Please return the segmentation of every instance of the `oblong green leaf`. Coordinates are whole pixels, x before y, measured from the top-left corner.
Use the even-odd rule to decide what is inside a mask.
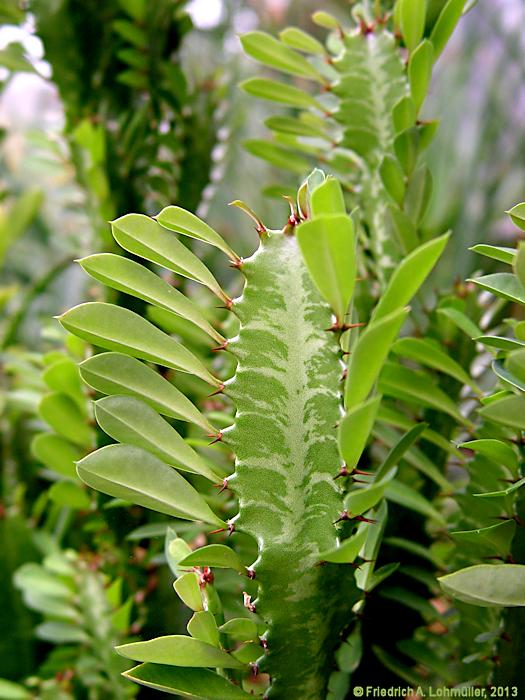
[[[89,508],[91,503],[88,495],[84,489],[77,483],[69,481],[60,481],[53,484],[49,491],[49,496],[50,500],[59,505],[76,510],[85,510]]]
[[[197,611],[192,617],[188,623],[187,628],[188,633],[193,637],[217,647],[220,647],[219,637],[219,633],[216,621],[214,615],[208,611]]]
[[[411,94],[418,113],[426,97],[432,74],[434,51],[432,43],[425,38],[417,47],[413,52],[410,58],[408,70]]]
[[[399,0],[399,20],[405,44],[411,53],[421,40],[424,31],[426,14],[426,0]]]
[[[312,278],[320,293],[330,305],[340,324],[343,323],[355,285],[356,263],[353,223],[350,217],[343,215],[323,215],[301,224],[297,230],[297,239],[307,267]]]
[[[516,250],[512,248],[483,244],[479,244],[470,248],[469,250],[483,255],[490,258],[512,265],[514,261],[516,253]]]
[[[339,547],[321,553],[319,556],[320,561],[325,561],[333,563],[351,563],[355,561],[365,542],[367,537],[369,524],[365,523],[361,523],[356,533],[351,537],[341,542]]]
[[[217,544],[211,544],[199,548],[190,553],[179,562],[179,566],[204,566],[220,568],[227,568],[235,570],[241,573],[245,573],[246,569],[242,563],[238,555],[232,548],[225,545]]]
[[[74,400],[65,394],[57,392],[53,392],[44,396],[39,405],[38,411],[43,420],[51,426],[54,431],[76,445],[87,447],[91,446],[93,439],[93,435],[91,430],[86,421],[86,419],[79,410],[78,405]]]
[[[224,341],[223,336],[211,326],[197,307],[192,301],[153,272],[140,264],[122,256],[109,253],[90,255],[78,261],[84,270],[92,277],[112,288],[143,300],[153,305],[169,311],[190,321],[219,343]]]
[[[506,564],[496,565],[483,564],[469,567],[444,576],[437,579],[446,593],[463,602],[483,607],[506,607],[525,606],[525,566],[521,565]]]
[[[257,625],[254,620],[246,618],[234,618],[229,620],[220,627],[221,632],[230,636],[239,641],[252,641],[258,639],[258,634]]]
[[[153,219],[141,214],[127,214],[111,223],[113,237],[121,247],[130,252],[145,259],[160,265],[176,273],[199,282],[207,287],[221,299],[228,300],[227,296],[206,266],[185,246],[175,236]]]
[[[517,523],[513,520],[507,520],[488,527],[467,531],[456,531],[450,533],[454,540],[463,545],[481,547],[496,552],[496,554],[505,558],[509,554]]]
[[[233,684],[223,677],[214,672],[205,669],[185,668],[179,668],[164,665],[147,663],[124,672],[123,675],[131,681],[162,692],[186,698],[216,700],[243,700],[251,697],[238,686]]]
[[[94,389],[105,394],[117,394],[133,396],[142,400],[162,415],[194,423],[208,432],[214,432],[214,428],[186,396],[157,372],[135,358],[117,352],[108,352],[92,356],[81,363],[79,369],[83,380]]]
[[[520,229],[525,230],[525,202],[516,205],[506,212],[510,217],[514,224],[520,228]]]
[[[502,498],[506,497],[510,495],[521,488],[525,485],[525,477],[515,482],[511,485],[505,489],[500,490],[491,492],[479,493],[472,494],[473,496],[481,498]]]
[[[513,472],[516,472],[518,465],[518,456],[509,444],[500,440],[494,439],[480,439],[469,441],[458,444],[458,448],[466,448],[483,455],[487,457],[498,464],[504,465]]]
[[[404,455],[410,448],[418,438],[426,429],[429,425],[426,423],[417,423],[394,444],[384,461],[381,465],[375,477],[379,479],[393,467],[398,465]]]
[[[439,57],[452,34],[461,16],[465,6],[466,0],[448,0],[441,11],[439,16],[432,30],[430,39],[434,47],[434,51],[436,59]]]
[[[321,217],[325,215],[346,215],[346,207],[343,193],[341,185],[337,179],[331,176],[326,177],[321,183],[316,186],[314,184],[314,179],[319,172],[314,170],[307,180],[307,188],[311,189],[310,198],[310,202],[311,218]]]
[[[126,445],[109,445],[90,454],[77,463],[77,471],[80,478],[91,487],[110,495],[177,518],[202,521],[215,525],[223,526],[224,522],[213,513],[203,498],[179,473],[143,449]]]
[[[326,52],[322,44],[312,36],[301,29],[296,27],[288,27],[279,33],[279,37],[283,43],[292,48],[314,55],[324,56]]]
[[[299,175],[310,169],[310,164],[308,160],[298,155],[294,151],[272,142],[268,142],[261,139],[251,139],[243,143],[244,147],[249,153],[266,161],[279,168],[293,172]]]
[[[323,78],[315,68],[302,56],[266,32],[258,31],[253,31],[245,34],[241,37],[241,44],[246,54],[257,61],[261,63],[286,73],[314,80],[319,82],[323,82]]]
[[[199,576],[194,572],[188,572],[179,577],[174,583],[173,586],[176,592],[184,604],[192,610],[195,611],[203,611],[203,603],[201,589],[199,583]]]
[[[435,509],[429,501],[416,490],[404,483],[394,480],[389,483],[386,488],[384,494],[386,499],[397,504],[414,511],[428,518],[435,520],[441,525],[446,525],[446,521],[442,515]]]
[[[65,477],[76,479],[76,469],[75,465],[76,461],[82,457],[82,451],[67,440],[57,435],[49,433],[40,433],[34,437],[31,443],[31,451],[34,457],[41,462],[48,468],[60,474]]]
[[[59,317],[59,321],[67,330],[97,346],[131,355],[160,365],[192,374],[215,386],[220,386],[221,382],[213,376],[193,354],[179,343],[137,314],[125,308],[102,302],[90,302],[76,306]]]
[[[396,474],[397,468],[393,468],[380,480],[352,490],[345,496],[344,503],[345,508],[351,516],[358,516],[374,507],[382,499],[385,490]]]
[[[265,125],[273,131],[281,133],[307,137],[328,139],[328,137],[323,128],[318,125],[310,123],[304,120],[285,116],[272,116],[265,120]]]
[[[239,257],[216,231],[194,214],[178,206],[167,206],[161,210],[155,218],[161,225],[169,230],[174,231],[186,236],[203,241],[217,248],[226,254],[233,261],[239,260]]]
[[[174,428],[162,418],[158,414],[155,410],[139,399],[133,397],[115,395],[101,399],[95,403],[95,416],[100,426],[106,433],[119,442],[142,448],[153,454],[166,463],[203,476],[216,483],[222,479],[212,471],[198,453],[190,447]]]
[[[521,304],[525,304],[525,288],[514,274],[510,273],[496,273],[467,280],[473,282],[481,288],[501,298]]]
[[[171,635],[160,637],[143,642],[135,642],[119,646],[114,649],[121,655],[135,661],[186,667],[243,668],[243,665],[228,653],[202,641],[183,635]]]
[[[264,78],[252,78],[240,83],[240,88],[249,94],[263,99],[292,107],[301,108],[318,107],[317,102],[310,94],[296,87],[275,80]]]
[[[399,309],[370,325],[365,330],[360,336],[351,353],[345,389],[345,405],[347,410],[365,400],[370,392],[379,374],[389,352],[391,346],[408,314],[408,309]]]
[[[375,421],[381,397],[377,396],[367,401],[357,405],[347,412],[339,424],[338,433],[338,440],[339,450],[343,460],[350,471],[356,467],[370,435]]]
[[[521,396],[508,396],[488,404],[479,409],[479,413],[485,418],[518,430],[525,430],[525,397]]]

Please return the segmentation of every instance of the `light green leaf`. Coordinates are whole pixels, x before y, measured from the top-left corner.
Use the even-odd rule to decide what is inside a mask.
[[[293,117],[281,116],[272,116],[265,120],[265,125],[273,131],[281,133],[314,138],[320,138],[327,139],[328,137],[324,129],[317,125],[312,124],[303,119],[298,119]]]
[[[35,629],[35,636],[40,639],[57,644],[67,644],[72,643],[85,644],[89,642],[89,637],[78,625],[67,622],[57,621],[49,621],[39,624]]]
[[[448,319],[468,336],[471,338],[476,338],[482,334],[478,326],[467,316],[461,311],[453,307],[444,306],[437,309],[438,314],[447,318]]]
[[[432,506],[430,502],[417,491],[408,485],[395,480],[388,484],[385,491],[385,498],[388,500],[436,521],[441,525],[446,526],[446,521],[442,515]]]
[[[182,559],[179,563],[180,566],[203,566],[233,569],[241,573],[245,573],[246,569],[235,551],[227,546],[219,544],[210,544],[195,550]]]
[[[202,262],[184,245],[171,233],[153,219],[139,214],[127,214],[111,223],[113,237],[121,247],[130,252],[145,259],[160,265],[176,273],[205,285],[222,300],[227,301],[228,297],[210,272]]]
[[[389,352],[392,344],[405,320],[408,314],[408,309],[401,308],[369,325],[361,335],[352,351],[348,368],[348,374],[345,389],[345,405],[348,410],[365,400],[368,396],[379,374]]]
[[[75,462],[82,457],[82,451],[63,438],[57,435],[49,433],[40,433],[31,441],[31,451],[34,457],[41,462],[48,468],[58,473],[67,478],[71,478],[76,479],[76,471]]]
[[[463,602],[483,607],[506,607],[525,606],[525,566],[521,565],[505,564],[497,565],[481,564],[460,570],[437,579],[445,593]]]
[[[178,206],[168,206],[163,209],[155,218],[162,226],[170,230],[195,239],[203,241],[217,248],[223,252],[233,261],[239,260],[239,257],[216,231],[194,214]]]
[[[356,467],[370,435],[373,426],[375,421],[381,397],[377,396],[370,400],[352,407],[346,414],[340,422],[338,430],[338,441],[340,453],[346,465],[350,471]]]
[[[312,20],[316,25],[330,30],[337,29],[340,25],[336,18],[332,15],[326,12],[322,11],[317,11],[312,14]]]
[[[53,598],[68,601],[74,597],[74,590],[71,584],[67,583],[63,577],[59,577],[45,570],[41,565],[32,562],[24,564],[15,572],[14,579],[14,584],[19,590],[33,592],[43,596],[49,596]]]
[[[197,573],[193,572],[188,572],[179,577],[174,583],[173,586],[176,592],[184,604],[192,610],[195,611],[203,611],[203,603],[201,591],[199,584],[199,577]],[[135,659],[138,660],[152,660],[150,659]]]
[[[424,244],[413,251],[401,262],[392,275],[385,290],[372,314],[372,319],[376,322],[382,317],[405,306],[416,293],[438,260],[446,245],[450,234],[447,233]]]
[[[392,448],[376,474],[376,479],[381,479],[392,467],[397,466],[405,454],[419,437],[428,427],[428,423],[417,423],[405,434],[398,441]]]
[[[520,228],[520,229],[525,230],[525,202],[516,205],[506,212],[510,217],[514,224]]]
[[[495,498],[506,497],[518,490],[525,485],[525,477],[520,479],[507,488],[493,492],[477,493],[472,495],[481,498]]]
[[[330,306],[342,326],[355,285],[356,264],[354,234],[353,224],[351,218],[345,215],[324,215],[301,224],[297,230],[297,237],[304,259],[313,281]]]
[[[232,637],[238,641],[253,641],[258,639],[258,634],[257,625],[253,620],[246,618],[235,618],[229,620],[220,627],[220,632]]]
[[[380,480],[358,488],[357,487],[351,491],[345,496],[344,505],[351,517],[360,515],[374,507],[382,499],[385,490],[396,474],[397,468],[393,468]]]
[[[49,491],[49,498],[56,504],[76,510],[87,510],[90,506],[90,498],[84,489],[76,483],[69,481],[60,481],[53,484]]]
[[[165,463],[202,475],[215,483],[221,481],[220,477],[211,470],[197,452],[192,449],[172,426],[159,416],[155,410],[135,397],[114,395],[104,398],[96,402],[95,407],[96,419],[100,426],[106,433],[119,442],[142,448],[156,456]]]
[[[95,390],[105,394],[117,394],[133,396],[142,400],[163,415],[194,423],[208,432],[214,432],[214,428],[187,397],[157,372],[138,360],[123,354],[114,352],[97,354],[80,364],[80,373],[84,381]]]
[[[376,511],[371,513],[369,517],[376,521],[372,527],[368,528],[366,541],[362,553],[363,559],[367,560],[355,573],[356,584],[360,590],[368,591],[373,579],[375,564],[386,525],[388,517],[388,507],[386,501],[383,500]]]
[[[17,683],[8,680],[0,679],[0,696],[1,700],[31,700],[33,696],[25,687]]]
[[[525,430],[525,397],[521,396],[508,396],[486,405],[479,409],[479,413],[485,418],[518,430]]]
[[[467,531],[458,531],[450,533],[453,538],[461,544],[468,546],[479,546],[494,551],[500,556],[505,557],[509,554],[516,527],[515,520],[507,520],[484,528]]]
[[[346,207],[342,188],[339,181],[335,178],[331,176],[326,177],[321,183],[316,186],[314,184],[314,178],[317,171],[313,171],[307,182],[308,189],[311,189],[310,200],[310,213],[312,218],[321,217],[325,215],[346,215]]]
[[[119,646],[114,649],[121,655],[135,661],[186,667],[243,668],[242,664],[229,654],[211,645],[191,637],[180,635],[170,635],[143,642],[136,642]]]
[[[188,633],[194,638],[212,645],[216,647],[220,647],[219,637],[219,633],[214,615],[208,611],[199,611],[194,614],[188,623],[187,628]]]
[[[525,392],[525,380],[523,377],[523,372],[519,372],[519,370],[523,370],[522,366],[518,368],[518,375],[516,375],[509,369],[509,363],[510,355],[505,362],[504,364],[503,359],[497,359],[492,362],[492,368],[497,377],[505,383],[505,382],[518,389],[522,392]]]
[[[453,359],[433,341],[426,339],[408,337],[397,340],[392,347],[392,351],[398,355],[415,361],[444,373],[456,379],[463,384],[471,387],[478,393],[480,393],[480,389],[460,364]]]
[[[192,301],[153,272],[140,264],[122,256],[109,253],[102,253],[89,256],[78,261],[80,265],[92,277],[112,288],[143,300],[158,307],[169,311],[190,321],[219,343],[224,341],[224,337],[208,323],[201,312]]]
[[[403,202],[405,194],[405,178],[398,161],[392,155],[388,154],[383,159],[380,169],[380,173],[382,181],[387,191],[397,203],[400,206]]]
[[[514,262],[514,271],[516,276],[524,289],[525,289],[525,244],[522,240],[518,245],[517,251]]]
[[[416,121],[417,117],[416,107],[412,97],[406,95],[400,99],[395,106],[392,113],[396,135],[412,127]]]
[[[277,167],[300,175],[311,168],[308,160],[299,156],[293,151],[283,147],[277,144],[257,139],[253,139],[244,142],[244,147],[249,153],[266,161]]]
[[[286,73],[305,78],[311,79],[322,83],[323,79],[317,70],[302,56],[269,34],[261,31],[254,31],[244,34],[241,38],[241,43],[245,53],[257,61],[261,63]]]
[[[451,36],[462,14],[466,0],[448,0],[444,6],[433,28],[430,39],[434,47],[435,59],[439,57]]]
[[[91,487],[116,498],[120,498],[153,510],[178,518],[201,521],[220,526],[225,525],[212,511],[199,493],[175,470],[140,448],[126,445],[108,445],[88,455],[77,464],[78,476]]]
[[[280,32],[279,36],[282,42],[291,48],[299,50],[309,54],[315,55],[324,56],[326,52],[322,44],[316,39],[301,29],[296,27],[289,27]]]
[[[458,444],[458,448],[466,448],[487,457],[496,463],[505,466],[515,473],[518,467],[518,459],[517,455],[510,445],[500,440],[494,439],[479,439]]]
[[[427,95],[432,73],[434,53],[433,44],[425,38],[417,47],[413,52],[410,58],[408,70],[411,94],[415,104],[418,113]]]
[[[92,432],[87,424],[86,419],[79,410],[78,405],[75,401],[65,394],[56,392],[43,396],[38,409],[39,413],[43,420],[51,426],[55,432],[64,437],[71,442],[82,447],[88,447],[92,444],[93,438]]]
[[[356,533],[351,537],[341,542],[339,547],[323,552],[319,556],[320,561],[324,561],[334,563],[353,563],[359,554],[366,540],[370,524],[366,523],[361,523]]]
[[[77,365],[68,358],[64,358],[52,363],[46,368],[42,375],[43,380],[52,391],[65,394],[75,401],[81,410],[85,410],[86,401],[82,391],[82,387],[79,373]]]
[[[252,697],[246,693],[238,686],[234,685],[225,678],[205,669],[179,668],[157,664],[150,664],[146,663],[123,673],[126,678],[139,684],[159,691],[185,698],[216,700],[240,700]]]
[[[275,80],[264,78],[252,78],[240,83],[240,88],[249,94],[263,99],[292,107],[305,109],[318,106],[316,100],[308,93],[296,87]]]
[[[473,282],[480,287],[501,298],[514,302],[525,304],[525,288],[514,274],[510,273],[496,273],[469,280]]]
[[[115,351],[120,351],[138,358],[153,362],[164,366],[193,374],[212,385],[219,386],[221,382],[214,377],[193,354],[179,343],[137,314],[125,308],[101,302],[90,302],[74,307],[59,318],[61,324],[70,332],[100,347]]]
[[[168,565],[173,573],[178,579],[186,571],[181,567],[179,567],[179,562],[192,551],[187,543],[181,538],[177,537],[176,532],[171,528],[169,526],[166,532],[165,547],[164,549]]]
[[[426,0],[397,0],[400,4],[399,13],[400,24],[405,44],[410,52],[414,50],[421,40],[424,31],[426,12]]]
[[[512,248],[495,246],[483,244],[479,244],[470,248],[469,250],[499,261],[512,265],[516,255],[516,250]]]

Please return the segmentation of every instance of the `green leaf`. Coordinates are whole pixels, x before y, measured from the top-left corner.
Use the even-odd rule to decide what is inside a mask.
[[[475,496],[481,498],[495,498],[506,497],[510,495],[521,488],[525,483],[525,477],[520,479],[505,489],[500,490],[492,492],[478,493],[472,494]]]
[[[192,449],[172,426],[161,418],[155,410],[137,398],[116,395],[103,398],[95,403],[95,416],[100,426],[106,433],[119,442],[124,443],[145,449],[166,463],[204,476],[216,484],[221,478],[211,470],[197,452]]]
[[[381,397],[377,396],[370,400],[352,407],[346,414],[340,422],[338,430],[338,441],[340,453],[345,464],[351,472],[356,467],[370,435],[375,421]]]
[[[525,606],[525,566],[521,565],[506,564],[496,565],[482,564],[465,568],[437,579],[445,593],[463,602],[483,607],[506,607]]]
[[[514,266],[514,271],[519,281],[525,290],[525,244],[522,240],[518,245],[517,252],[515,257]]]
[[[235,684],[234,685],[225,678],[211,671],[203,669],[181,668],[176,668],[172,666],[166,666],[155,663],[141,665],[123,673],[124,677],[139,684],[162,692],[187,698],[214,700],[240,700],[252,697]]]
[[[380,169],[381,179],[387,191],[396,202],[398,205],[402,205],[405,194],[405,179],[404,174],[397,160],[392,155],[388,154],[384,157]]]
[[[265,78],[252,78],[240,83],[240,88],[249,94],[259,98],[297,108],[304,108],[317,107],[317,102],[310,94],[296,87],[278,81]]]
[[[128,214],[119,218],[111,223],[112,233],[118,244],[127,251],[155,263],[187,278],[192,279],[206,286],[222,300],[228,300],[227,296],[213,276],[203,263],[184,245],[171,233],[153,219],[139,214]]]
[[[188,572],[179,577],[174,583],[173,586],[176,592],[184,604],[192,610],[195,611],[203,611],[203,603],[201,591],[199,584],[199,577],[197,573],[193,572]],[[136,659],[139,660],[152,660],[150,659]]]
[[[415,226],[419,226],[425,215],[432,196],[433,184],[432,176],[429,167],[424,165],[411,174],[405,197],[404,208],[404,213]]]
[[[70,601],[74,596],[74,591],[72,586],[65,581],[63,577],[59,577],[45,570],[41,565],[30,562],[23,565],[16,570],[14,577],[14,585],[21,590],[36,593],[42,596],[48,596],[59,600]]]
[[[81,413],[76,402],[68,396],[62,393],[54,392],[43,397],[40,403],[38,411],[43,420],[51,426],[55,432],[64,437],[71,442],[82,447],[89,447],[93,441],[93,437],[92,432],[86,422],[86,418]]]
[[[458,448],[466,448],[487,457],[496,463],[505,466],[515,473],[518,468],[518,456],[510,445],[500,440],[494,439],[479,439],[458,444]]]
[[[368,560],[364,563],[356,570],[355,575],[356,584],[360,590],[367,591],[372,583],[375,564],[386,525],[388,517],[388,507],[386,501],[383,500],[377,510],[370,514],[370,518],[376,521],[372,527],[368,528],[366,541],[362,553],[363,559]]]
[[[510,217],[514,224],[520,228],[520,229],[525,230],[525,202],[516,205],[506,212]]]
[[[472,251],[493,259],[512,265],[516,255],[516,250],[512,248],[495,246],[483,244],[478,244],[468,249]]]
[[[488,291],[497,296],[510,301],[525,304],[525,288],[513,273],[496,273],[477,278],[467,280],[473,282],[483,289]]]
[[[368,396],[379,374],[389,352],[392,344],[405,320],[408,314],[408,309],[401,308],[369,325],[361,335],[352,351],[348,368],[348,374],[345,389],[345,405],[348,410],[365,400]]]
[[[492,368],[494,372],[498,377],[501,380],[520,390],[521,392],[525,392],[525,380],[522,372],[517,375],[513,374],[508,365],[509,357],[504,364],[503,359],[497,359],[492,362]],[[519,369],[524,370],[520,366]]]
[[[255,31],[244,34],[241,38],[241,44],[246,54],[261,63],[286,73],[305,78],[315,80],[322,83],[323,79],[317,70],[302,56],[269,34],[261,31]]]
[[[229,620],[220,627],[220,632],[232,637],[238,641],[253,641],[258,639],[258,634],[257,625],[253,620],[246,618],[235,618]]]
[[[468,546],[480,546],[496,552],[497,555],[505,557],[509,554],[516,527],[515,520],[507,520],[485,528],[467,531],[459,531],[451,532],[450,535],[461,544]]]
[[[307,267],[316,286],[323,297],[330,305],[340,324],[342,325],[355,286],[356,262],[353,224],[351,218],[345,215],[324,215],[301,224],[297,230],[297,239]]]
[[[452,358],[434,342],[428,339],[412,338],[407,338],[398,339],[392,347],[392,351],[396,354],[432,368],[450,376],[456,379],[463,384],[471,387],[478,393],[480,393],[480,389],[461,365]]]
[[[277,167],[300,175],[311,168],[308,160],[299,156],[293,151],[283,147],[277,144],[257,139],[253,139],[244,142],[244,147],[249,153],[266,161]]]
[[[398,441],[391,449],[381,466],[376,475],[376,479],[381,479],[392,467],[397,466],[405,454],[423,432],[427,429],[428,425],[427,423],[417,423],[406,433]]]
[[[140,448],[126,445],[108,445],[88,455],[77,464],[78,476],[91,487],[116,498],[120,498],[168,515],[178,518],[201,521],[220,526],[225,525],[211,510],[202,497],[178,472]]]
[[[360,624],[356,624],[355,628],[352,632],[340,646],[335,655],[338,667],[346,673],[351,674],[356,671],[361,661],[363,650],[363,643]]]
[[[137,314],[128,309],[101,302],[92,302],[78,305],[58,318],[65,329],[87,341],[109,350],[118,351],[171,368],[190,373],[215,386],[220,386],[220,381],[211,375],[201,362],[188,350],[179,343]]]
[[[90,499],[86,491],[77,484],[71,481],[59,481],[52,485],[49,491],[49,498],[56,504],[76,510],[87,510],[90,506]]]
[[[448,0],[444,6],[433,28],[430,39],[434,47],[435,59],[439,57],[451,36],[462,14],[466,0]]]
[[[199,611],[194,614],[188,623],[187,628],[189,634],[194,638],[212,645],[216,647],[220,647],[219,637],[219,633],[214,615],[208,611]]]
[[[314,186],[314,178],[317,171],[313,171],[307,182],[308,189],[311,190],[310,199],[310,213],[312,218],[321,217],[325,215],[346,215],[346,207],[343,192],[340,184],[338,180],[331,176],[326,177],[320,184]]]
[[[68,358],[63,358],[53,363],[45,369],[42,375],[43,380],[52,391],[65,394],[75,401],[78,405],[81,411],[85,409],[86,400],[83,394],[78,367],[73,361]]]
[[[58,473],[67,478],[71,478],[76,479],[76,469],[75,464],[77,460],[81,458],[82,452],[68,441],[57,435],[46,433],[40,433],[34,437],[31,443],[31,451],[34,457],[41,462],[48,468]]]
[[[239,257],[224,240],[221,236],[202,220],[190,212],[178,206],[168,206],[163,209],[155,218],[163,227],[198,240],[203,241],[217,248],[226,254],[233,261],[239,260]]]
[[[344,503],[346,509],[351,517],[360,515],[374,507],[382,499],[385,490],[396,474],[397,468],[392,468],[381,480],[373,482],[362,487],[356,488],[351,491],[345,496]]]
[[[399,15],[400,24],[405,44],[410,52],[414,50],[421,40],[424,31],[426,14],[426,0],[397,0],[400,4]]]
[[[417,117],[417,113],[416,106],[411,96],[406,95],[399,100],[395,106],[392,113],[396,135],[412,127],[416,121]]]
[[[326,139],[327,136],[323,128],[316,125],[311,124],[303,119],[299,119],[285,116],[272,116],[265,120],[265,125],[270,129],[276,132],[300,136]]]
[[[467,316],[461,311],[453,307],[444,306],[437,309],[438,314],[447,318],[456,326],[471,338],[476,338],[482,334],[478,326]]]
[[[67,644],[71,643],[86,644],[89,642],[89,637],[78,625],[67,622],[57,621],[49,621],[39,624],[35,629],[35,636],[40,639],[57,644]]]
[[[334,16],[326,12],[322,11],[317,11],[312,14],[312,20],[316,25],[330,30],[339,28],[340,24]]]
[[[120,353],[110,352],[99,354],[85,360],[80,366],[80,373],[84,381],[95,390],[105,394],[117,394],[133,396],[142,400],[163,415],[194,423],[208,432],[214,432],[214,428],[186,396],[158,373],[143,363],[136,359]]]
[[[413,251],[401,262],[392,275],[385,290],[372,314],[372,320],[376,321],[390,313],[405,306],[417,292],[436,263],[443,251],[451,234],[447,233],[424,244]]]
[[[0,698],[3,700],[31,700],[33,696],[25,687],[17,683],[8,680],[0,679]]]
[[[185,571],[183,568],[179,567],[179,562],[192,551],[187,543],[183,539],[178,537],[172,528],[168,527],[166,532],[165,547],[164,549],[167,562],[172,572],[178,579]]]
[[[431,42],[426,39],[424,39],[413,52],[410,58],[408,69],[411,94],[415,104],[418,114],[427,95],[432,73],[434,50]]]
[[[80,265],[92,277],[112,288],[143,300],[160,308],[165,309],[192,322],[220,344],[224,341],[224,337],[208,323],[201,312],[192,301],[153,272],[140,264],[122,256],[109,253],[90,255],[78,261]]]
[[[512,338],[501,337],[497,336],[479,336],[474,338],[474,340],[488,347],[494,348],[505,351],[513,351],[525,347],[525,343]]]
[[[299,28],[295,27],[289,27],[280,32],[279,36],[282,42],[291,48],[299,50],[309,54],[315,55],[324,56],[326,52],[322,44],[316,39]]]
[[[242,664],[229,654],[211,645],[191,637],[180,635],[170,635],[143,642],[136,642],[119,646],[114,649],[121,655],[135,661],[186,667],[243,668]]]
[[[179,566],[195,566],[199,567],[203,566],[233,569],[241,573],[245,573],[246,569],[235,551],[227,546],[219,544],[211,544],[196,549],[179,562]]]
[[[353,563],[364,545],[367,538],[369,523],[361,523],[356,533],[351,537],[342,541],[338,547],[321,553],[319,556],[320,561],[324,561],[334,563]]]
[[[442,515],[432,506],[430,502],[417,491],[406,484],[393,480],[387,487],[385,491],[385,498],[388,500],[420,514],[437,522],[442,526],[446,526],[446,521]]]
[[[479,413],[485,418],[518,430],[525,430],[525,397],[521,396],[508,396],[486,405],[479,409]]]

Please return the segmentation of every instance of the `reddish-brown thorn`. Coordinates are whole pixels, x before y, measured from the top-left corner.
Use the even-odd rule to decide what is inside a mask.
[[[218,534],[224,532],[226,532],[227,528],[222,527],[212,531],[208,532],[209,535],[214,534]]]
[[[243,257],[230,262],[230,267],[236,269],[241,269],[243,265],[244,261]]]
[[[343,332],[358,327],[362,327],[367,324],[363,322],[359,323],[342,323],[336,322],[330,327],[324,330],[328,332]]]
[[[268,643],[266,639],[261,637],[259,638],[261,647],[266,651],[268,648]]]
[[[252,568],[246,567],[246,574],[249,579],[254,580],[256,577],[256,573]]]
[[[217,493],[221,493],[224,491],[228,489],[228,480],[226,477],[221,484],[214,484],[214,487],[219,489],[219,492]]]
[[[341,514],[338,520],[337,520],[333,523],[336,524],[342,521],[347,521],[351,519],[350,515],[349,515],[348,511],[344,510]]]
[[[365,484],[369,484],[369,482],[367,481],[362,480],[355,478],[357,477],[352,476],[352,482],[355,483]]]
[[[253,663],[250,663],[251,671],[253,677],[257,677],[259,674],[259,667],[257,664],[258,663]]]
[[[361,515],[357,515],[359,516],[354,516],[353,520],[354,519],[360,522],[363,522],[372,524],[376,524],[377,522],[377,520],[371,519],[369,519]]]
[[[288,203],[290,208],[290,215],[287,222],[290,226],[294,227],[299,224],[301,220],[298,213],[296,209],[292,198],[284,194],[283,197]]]
[[[215,434],[211,433],[206,436],[210,438],[215,438],[208,445],[212,445],[218,442],[222,441],[223,435],[222,431],[219,431]]]
[[[340,382],[341,382],[345,381],[348,375],[348,370],[349,369],[345,368],[342,373],[340,380]],[[345,352],[344,355],[346,355],[350,354],[349,352]]]
[[[227,349],[230,341],[226,338],[223,343],[221,345],[211,348],[212,353],[213,352],[217,352],[222,351]]]
[[[224,383],[220,383],[222,384],[213,392],[208,395],[207,398],[210,398],[219,394],[224,393],[225,385]],[[207,436],[209,437],[213,437],[213,433]]]
[[[501,639],[506,642],[511,643],[512,641],[510,637],[506,632],[502,632],[500,636]]]
[[[246,607],[250,612],[255,613],[256,611],[256,607],[253,602],[252,604],[251,595],[243,591],[243,599],[244,607]]]
[[[341,477],[345,477],[349,476],[350,473],[346,465],[343,465],[340,469],[339,473],[334,477],[334,481],[335,480]]]
[[[372,476],[375,474],[372,472],[359,470],[355,468],[352,470],[352,474],[364,475],[368,476]]]

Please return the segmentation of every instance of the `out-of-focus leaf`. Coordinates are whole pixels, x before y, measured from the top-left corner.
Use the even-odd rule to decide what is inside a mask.
[[[521,396],[508,396],[486,405],[479,409],[479,413],[485,418],[518,430],[525,430],[525,397]]]
[[[496,565],[483,564],[469,567],[444,576],[438,579],[445,593],[463,602],[483,607],[504,607],[525,606],[525,566],[521,565],[506,564]]]
[[[63,438],[57,435],[49,433],[39,433],[33,440],[31,444],[31,451],[34,457],[41,462],[48,468],[68,478],[76,479],[76,469],[75,464],[77,460],[81,458],[82,454],[81,450]]]
[[[241,38],[241,44],[246,54],[263,64],[284,72],[301,77],[311,79],[320,82],[324,82],[317,69],[302,56],[269,34],[261,31],[254,31],[244,34]]]
[[[435,520],[441,525],[446,525],[446,521],[442,515],[433,507],[429,501],[416,490],[404,483],[394,480],[386,487],[385,496],[388,500],[420,514],[427,518]]]
[[[282,42],[291,48],[299,50],[309,54],[322,56],[326,53],[322,44],[309,34],[296,27],[289,27],[281,31],[279,35]]]
[[[418,113],[427,95],[432,73],[434,52],[432,43],[425,38],[412,53],[409,63],[408,70],[411,92],[416,107]]]
[[[68,396],[62,393],[54,392],[44,396],[41,401],[38,409],[41,416],[53,429],[57,433],[76,445],[83,447],[89,447],[93,440],[92,432],[86,422],[85,418],[80,411],[76,402]]]
[[[452,34],[464,10],[466,0],[448,0],[444,6],[433,28],[430,38],[434,48],[435,59],[439,57]]]
[[[398,0],[400,6],[399,11],[399,20],[405,43],[410,52],[414,50],[421,40],[425,26],[426,8],[426,4],[425,0]]]
[[[77,484],[71,481],[60,481],[52,485],[49,491],[49,498],[58,505],[67,507],[76,510],[87,510],[90,506],[90,499],[86,491]]]
[[[483,289],[499,297],[507,300],[525,305],[525,288],[514,274],[510,273],[496,273],[469,280]]]
[[[240,87],[249,94],[259,98],[298,108],[303,108],[316,107],[318,102],[308,93],[298,88],[275,80],[264,78],[251,78],[241,83]]]

